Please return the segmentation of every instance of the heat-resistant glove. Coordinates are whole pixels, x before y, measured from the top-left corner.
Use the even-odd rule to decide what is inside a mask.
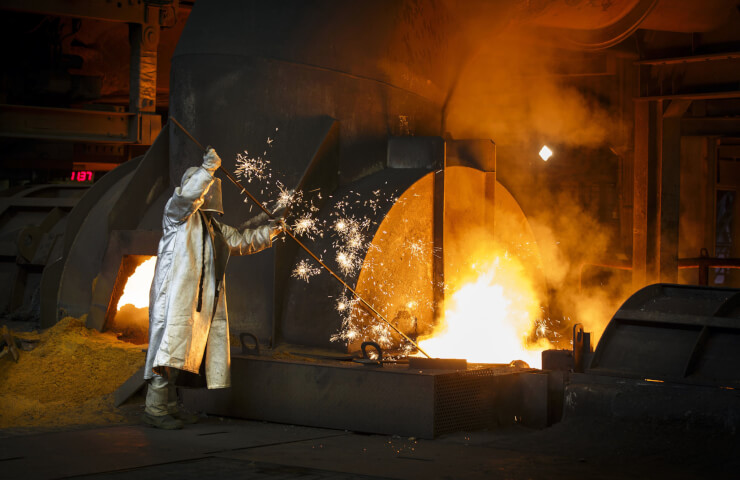
[[[271,240],[285,231],[287,227],[283,219],[281,218],[276,218],[269,221],[270,229],[270,236]]]
[[[208,171],[212,176],[221,165],[221,159],[213,148],[208,148],[206,154],[204,154],[202,167]]]

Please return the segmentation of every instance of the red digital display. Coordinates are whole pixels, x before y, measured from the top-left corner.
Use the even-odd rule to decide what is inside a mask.
[[[71,172],[71,180],[78,182],[85,182],[92,181],[94,177],[94,172],[87,170],[82,171],[75,171]]]

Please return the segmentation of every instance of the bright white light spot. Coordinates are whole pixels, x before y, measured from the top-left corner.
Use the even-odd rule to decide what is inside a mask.
[[[123,291],[118,303],[117,308],[119,311],[123,305],[130,304],[137,308],[144,308],[149,306],[149,292],[154,274],[156,262],[156,256],[154,256],[137,266],[132,275],[128,278]]]
[[[553,151],[546,145],[545,144],[539,152],[540,157],[545,161],[548,161],[551,156],[553,155]]]

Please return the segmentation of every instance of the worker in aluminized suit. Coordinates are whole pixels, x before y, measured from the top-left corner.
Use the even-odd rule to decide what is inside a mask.
[[[149,323],[149,347],[147,353],[144,378],[148,381],[144,422],[158,428],[171,429],[182,428],[183,423],[193,423],[198,418],[177,407],[175,385],[194,385],[193,380],[198,380],[210,389],[230,387],[230,366],[229,333],[225,295],[224,272],[229,256],[251,254],[271,246],[272,239],[282,231],[282,221],[272,222],[254,229],[238,230],[220,222],[215,214],[223,214],[220,180],[213,176],[222,163],[214,149],[208,149],[201,166],[188,168],[165,207],[163,219],[163,235],[158,248],[156,269],[150,292]]]

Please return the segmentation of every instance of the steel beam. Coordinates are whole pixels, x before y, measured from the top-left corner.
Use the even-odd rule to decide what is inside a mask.
[[[672,283],[677,282],[678,268],[678,234],[680,211],[680,156],[681,118],[691,104],[690,100],[675,100],[671,102],[639,102],[635,104],[634,202],[633,213],[633,287],[638,288],[657,281]]]
[[[156,105],[157,51],[159,40],[159,25],[155,22],[143,24],[135,23],[129,24],[130,60],[130,83],[129,88],[130,110],[137,113],[141,112],[154,113]]]
[[[150,145],[161,129],[161,118],[157,115],[139,114],[127,112],[109,112],[89,110],[13,105],[2,104],[0,108],[0,137],[99,142],[104,143],[134,143]]]
[[[688,108],[691,102],[687,100],[673,100],[666,106],[661,115],[659,168],[660,173],[659,188],[660,192],[659,207],[659,244],[658,248],[659,264],[659,281],[666,283],[676,283],[678,279],[678,237],[680,210],[680,156],[681,118]]]
[[[434,252],[440,252],[432,256],[432,266],[434,314],[435,322],[440,319],[444,310],[444,250],[445,196],[445,172],[443,167],[434,173],[433,198],[433,246]]]
[[[713,61],[736,60],[740,59],[740,52],[728,52],[726,53],[717,53],[679,57],[655,59],[642,60],[634,62],[635,65],[667,65],[691,63],[703,63],[709,61]]]
[[[148,2],[141,0],[125,0],[121,1],[111,0],[35,0],[31,3],[27,0],[0,0],[0,9],[55,16],[71,17],[128,23],[147,23],[153,20],[163,24],[174,22],[174,9],[177,1],[170,1],[168,5],[162,5],[161,9],[166,13],[160,13],[160,6],[156,7],[156,19],[150,18],[151,13],[146,6]]]
[[[632,275],[633,288],[640,288],[648,283],[648,242],[649,184],[650,144],[649,140],[650,134],[650,103],[637,103],[635,107],[634,169],[633,210],[633,236]]]
[[[720,91],[716,92],[698,92],[694,93],[692,92],[658,95],[651,95],[633,98],[638,102],[664,100],[702,100],[723,99],[740,98],[740,91]]]
[[[736,136],[740,135],[740,117],[685,117],[681,119],[681,132],[682,136],[710,136],[714,135],[725,136]]]

